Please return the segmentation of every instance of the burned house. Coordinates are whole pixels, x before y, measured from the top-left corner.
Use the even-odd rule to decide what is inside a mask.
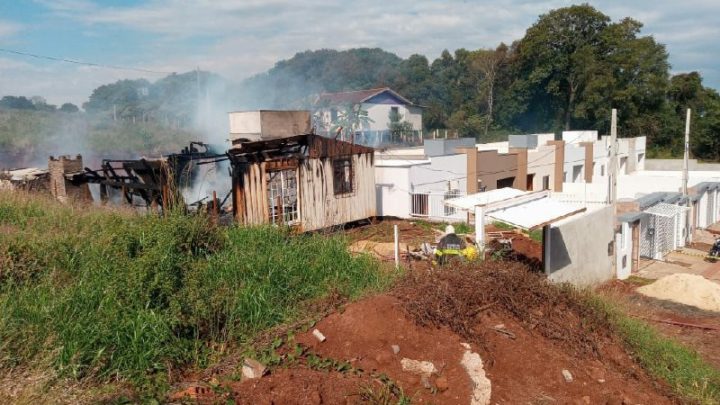
[[[306,134],[251,142],[234,142],[234,146],[228,152],[232,168],[232,183],[233,213],[239,223],[248,225],[267,224],[285,225],[308,231],[326,228],[375,216],[376,204],[373,149],[371,148],[310,133]]]
[[[92,201],[92,197],[87,183],[76,176],[84,172],[82,156],[78,154],[76,157],[66,156],[61,156],[57,158],[50,156],[48,163],[49,181],[49,188],[52,195],[58,200],[63,203],[74,202],[85,202]]]
[[[48,170],[37,168],[24,168],[20,169],[16,169],[3,171],[0,172],[0,191],[4,190],[11,191],[44,192],[48,190],[49,179]]]

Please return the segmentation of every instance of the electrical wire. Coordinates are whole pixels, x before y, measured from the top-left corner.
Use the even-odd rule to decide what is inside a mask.
[[[39,59],[43,59],[68,63],[87,66],[120,70],[132,71],[155,74],[173,74],[177,72],[160,71],[141,68],[126,67],[122,66],[97,63],[91,62],[87,62],[64,58],[50,56],[1,48],[0,47],[0,52],[13,54],[31,57]]]
[[[498,174],[507,172],[511,172],[518,169],[520,165],[499,171],[474,171],[467,175],[449,170],[429,168],[423,168],[426,170],[458,175],[462,177],[444,179],[436,181],[421,183],[416,183],[412,186],[419,186],[443,183],[450,181],[467,179],[469,175],[487,175]],[[542,155],[528,162],[527,169],[555,165],[555,162],[538,165],[530,165],[530,163],[536,162],[555,152],[555,148]],[[413,160],[407,159],[395,154],[385,151],[384,153],[396,158],[410,163],[414,162]],[[579,143],[581,135],[577,135],[572,141],[565,142],[564,148],[571,144]],[[571,161],[567,161],[563,163],[572,163],[584,161],[584,158]]]

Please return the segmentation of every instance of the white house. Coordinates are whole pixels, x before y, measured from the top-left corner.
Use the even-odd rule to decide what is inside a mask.
[[[376,183],[377,215],[404,218],[418,217],[434,220],[460,221],[465,219],[465,214],[444,205],[445,199],[461,196],[467,194],[468,162],[466,153],[456,149],[473,148],[474,138],[462,138],[460,139],[426,140],[423,147],[413,147],[375,152],[375,175]]]
[[[399,114],[401,121],[407,121],[411,126],[413,132],[417,135],[421,134],[422,126],[422,107],[412,102],[391,89],[385,87],[372,89],[333,93],[325,93],[320,95],[317,103],[318,107],[318,117],[322,126],[327,131],[349,107],[358,108],[366,112],[368,120],[356,134],[358,141],[370,146],[375,146],[390,142],[389,127],[391,111]],[[319,128],[317,132],[323,132]]]

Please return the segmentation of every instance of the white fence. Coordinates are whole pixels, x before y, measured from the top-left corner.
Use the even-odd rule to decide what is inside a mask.
[[[442,192],[410,193],[411,203],[411,216],[416,217],[425,218],[429,220],[434,220],[454,222],[467,221],[467,212],[444,204],[445,200],[465,196],[464,192],[457,190]]]

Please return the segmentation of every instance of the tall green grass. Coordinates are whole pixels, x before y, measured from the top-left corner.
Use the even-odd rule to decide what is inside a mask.
[[[640,364],[654,377],[663,380],[669,384],[671,388],[687,402],[711,405],[720,403],[720,371],[703,360],[697,352],[663,336],[644,322],[627,316],[617,307],[604,298],[589,294],[586,298],[588,305],[606,316],[615,331],[623,340],[629,350]]]
[[[169,368],[185,365],[202,365],[218,344],[242,346],[263,330],[291,320],[300,314],[303,302],[335,293],[350,297],[356,296],[367,290],[383,287],[388,280],[371,257],[349,255],[344,240],[315,235],[292,236],[286,231],[271,227],[249,228],[217,228],[205,218],[172,214],[165,218],[93,209],[75,210],[46,201],[0,193],[0,368],[51,365],[63,375],[104,379],[117,378],[141,383]]]

